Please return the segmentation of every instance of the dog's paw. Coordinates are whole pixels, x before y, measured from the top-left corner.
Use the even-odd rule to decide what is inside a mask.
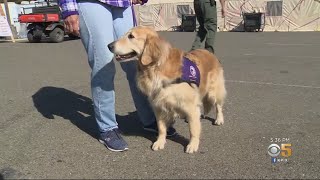
[[[155,151],[159,150],[164,149],[164,148],[166,141],[161,140],[157,140],[156,143],[155,141],[152,147],[153,150]]]
[[[216,120],[214,123],[214,124],[219,126],[224,124],[224,121],[220,121]]]
[[[191,142],[187,145],[186,152],[186,153],[190,153],[189,154],[197,152],[199,147],[199,142],[197,142],[193,141],[195,142]]]
[[[224,124],[224,119],[222,118],[217,118],[215,122],[214,123],[214,124],[219,126]]]

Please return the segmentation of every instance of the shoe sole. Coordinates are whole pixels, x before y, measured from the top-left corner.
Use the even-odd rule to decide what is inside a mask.
[[[122,150],[118,150],[110,148],[103,140],[99,139],[98,141],[102,144],[106,146],[108,150],[115,152],[122,152],[128,150],[128,148],[126,148]]]
[[[158,131],[155,130],[150,128],[151,129],[147,128],[143,128],[144,130],[150,132],[158,134]],[[168,135],[167,133],[167,137],[171,137],[177,135],[177,132],[173,133],[175,134]]]

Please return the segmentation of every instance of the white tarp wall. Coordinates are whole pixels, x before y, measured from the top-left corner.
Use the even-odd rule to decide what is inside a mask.
[[[220,31],[243,31],[243,18],[242,13],[249,12],[261,12],[266,14],[265,31],[320,31],[320,0],[226,0],[226,4],[227,16],[223,19],[221,16],[219,0],[217,0],[218,20],[218,27]],[[135,11],[137,18],[138,25],[150,26],[162,31],[171,30],[176,26],[181,25],[181,13],[191,14],[194,13],[193,6],[193,0],[150,0],[145,6],[136,6]]]
[[[194,15],[193,0],[149,0],[147,4],[142,6],[135,6],[135,12],[137,19],[138,26],[139,25],[150,26],[158,30],[166,31],[167,30],[172,30],[173,27],[178,26],[181,24],[181,15],[180,13],[192,14],[193,13]],[[180,10],[184,12],[179,12]],[[178,8],[181,7],[183,8]]]

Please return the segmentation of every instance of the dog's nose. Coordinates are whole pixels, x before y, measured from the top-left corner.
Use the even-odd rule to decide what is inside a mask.
[[[114,42],[113,42],[109,44],[108,43],[108,47],[111,52],[113,52],[114,48]]]

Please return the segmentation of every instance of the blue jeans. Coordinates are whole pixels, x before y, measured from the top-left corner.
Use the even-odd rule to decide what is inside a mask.
[[[107,45],[125,34],[129,29],[133,27],[133,19],[131,7],[125,8],[115,7],[92,1],[86,2],[78,2],[79,11],[80,33],[82,42],[87,52],[89,64],[92,70],[91,75],[91,89],[96,121],[99,127],[100,132],[104,132],[118,127],[115,114],[115,96],[114,87],[115,65],[113,59],[114,55],[108,50]],[[155,122],[155,117],[147,99],[137,88],[136,83],[136,61],[127,62],[121,63],[121,67],[126,74],[133,100],[138,113],[139,118],[143,125],[147,126]]]

